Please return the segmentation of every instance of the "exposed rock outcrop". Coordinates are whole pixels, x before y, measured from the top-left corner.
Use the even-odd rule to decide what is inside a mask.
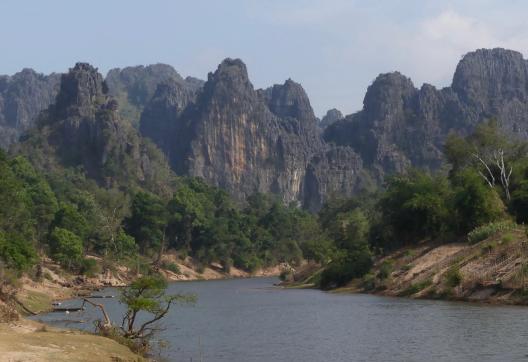
[[[350,179],[351,186],[344,186],[343,174],[351,175],[361,168],[361,162],[353,151],[333,151],[324,145],[318,131],[316,119],[307,96],[302,87],[291,80],[264,90],[255,90],[248,77],[246,65],[238,59],[225,59],[214,73],[210,73],[207,81],[194,103],[189,103],[184,111],[178,101],[181,97],[175,95],[182,90],[174,86],[169,90],[161,86],[143,114],[140,129],[165,151],[170,156],[171,166],[180,174],[202,177],[212,184],[226,189],[240,200],[256,192],[270,192],[278,195],[286,202],[296,202],[316,210],[324,199],[326,189],[342,192],[355,187],[355,178]],[[347,165],[335,166],[339,162],[347,162]]]
[[[433,169],[439,168],[443,161],[442,147],[449,132],[464,134],[470,132],[477,123],[490,118],[496,118],[506,131],[526,137],[528,124],[528,62],[517,52],[501,49],[481,50],[466,54],[459,64],[455,73],[452,86],[439,90],[425,83],[420,89],[416,89],[410,80],[397,72],[380,75],[369,88],[365,97],[363,110],[334,123],[325,129],[324,138],[327,142],[349,146],[361,154],[366,166],[375,171],[379,178],[388,173],[405,171],[409,166]]]
[[[117,99],[120,105],[120,113],[123,118],[131,121],[134,126],[137,126],[143,109],[155,94],[157,88],[160,84],[169,82],[180,86],[185,89],[185,93],[194,95],[203,85],[204,81],[191,77],[183,78],[172,66],[164,64],[152,64],[154,65],[142,66],[126,67],[122,69],[118,68],[111,69],[108,73],[105,80],[108,86],[110,95]]]
[[[67,73],[62,75],[60,89],[55,102],[41,116],[38,127],[27,134],[15,150],[26,154],[37,167],[44,169],[54,168],[57,163],[65,166],[82,168],[88,177],[107,187],[139,184],[148,188],[160,190],[163,186],[159,183],[165,178],[169,171],[162,155],[155,148],[142,140],[138,133],[129,123],[121,119],[118,112],[118,103],[107,94],[107,89],[102,77],[94,67],[85,63],[78,63]]]
[[[205,83],[195,78],[182,78],[172,67],[160,64],[146,67],[134,67],[110,70],[105,82],[95,69],[85,64],[79,64],[63,77],[56,103],[43,114],[39,129],[28,136],[37,147],[33,154],[43,165],[52,153],[66,165],[82,166],[89,176],[106,185],[130,179],[145,182],[153,177],[154,170],[163,169],[163,157],[136,133],[131,124],[140,119],[140,132],[162,149],[176,174],[203,177],[210,184],[224,188],[241,201],[254,192],[275,193],[286,203],[295,202],[315,211],[330,197],[350,196],[374,183],[381,183],[385,175],[416,167],[436,170],[443,164],[443,146],[448,133],[468,134],[480,121],[495,117],[506,131],[517,137],[528,138],[528,62],[517,52],[501,49],[482,49],[467,54],[458,65],[451,86],[440,90],[427,83],[417,89],[410,79],[397,72],[380,74],[367,90],[362,111],[344,117],[337,109],[330,110],[320,123],[315,116],[308,97],[300,84],[290,80],[266,89],[255,90],[248,77],[246,65],[239,59],[225,59]],[[18,133],[30,126],[39,108],[51,102],[53,80],[26,70],[14,76],[0,78],[0,134],[5,145],[13,141]],[[33,97],[34,93],[37,101],[15,101]],[[123,114],[134,121],[123,123]]]
[[[43,75],[37,73],[31,69],[24,69],[12,76],[0,76],[0,147],[6,149],[17,140],[22,133],[33,126],[37,117],[42,110],[47,108],[54,100],[59,88],[60,74]]]
[[[337,109],[333,108],[333,109],[328,110],[324,117],[320,120],[319,127],[324,130],[325,128],[334,123],[344,118],[342,112]]]

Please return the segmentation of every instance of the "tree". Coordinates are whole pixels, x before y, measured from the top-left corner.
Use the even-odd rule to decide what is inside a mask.
[[[446,156],[449,162],[453,167],[453,174],[467,167],[474,168],[491,189],[499,184],[508,203],[511,198],[510,185],[510,181],[513,170],[513,164],[515,160],[526,155],[526,143],[515,141],[503,134],[499,128],[498,123],[494,120],[490,120],[489,122],[478,124],[473,133],[466,138],[462,138],[453,134],[449,136],[446,142],[445,150]]]
[[[194,296],[182,294],[170,295],[166,295],[167,283],[163,277],[156,275],[152,276],[144,276],[136,280],[129,286],[124,289],[121,295],[120,302],[126,305],[126,312],[123,317],[120,329],[124,337],[130,340],[137,341],[143,346],[147,346],[149,338],[160,328],[155,324],[165,317],[174,303],[194,303],[196,299]],[[138,317],[141,313],[145,313],[151,316],[148,318],[142,318],[140,322]]]
[[[74,205],[66,203],[63,203],[60,208],[57,212],[51,224],[51,229],[58,228],[64,229],[68,230],[83,240],[85,240],[89,234],[90,228],[87,221]]]
[[[76,267],[80,264],[83,254],[83,244],[81,238],[69,230],[58,227],[55,227],[52,232],[49,240],[52,256],[56,261],[69,269]]]
[[[450,220],[449,201],[451,197],[451,192],[447,180],[439,175],[435,177],[420,171],[412,171],[405,175],[399,175],[390,178],[387,183],[387,190],[382,196],[378,205],[381,215],[381,221],[383,225],[385,238],[395,246],[407,242],[414,242],[424,238],[438,236],[446,231],[446,227],[451,224]]]
[[[3,260],[6,266],[21,271],[26,270],[34,264],[37,259],[37,255],[33,246],[21,237],[15,234],[7,235],[0,230],[0,259]]]
[[[14,174],[20,181],[27,193],[30,201],[30,208],[32,217],[35,221],[36,235],[37,240],[41,240],[48,229],[58,209],[58,205],[56,197],[50,186],[41,174],[37,173],[28,160],[21,156],[18,156],[10,160],[10,166]]]
[[[165,235],[167,224],[167,212],[165,206],[159,197],[149,193],[139,192],[133,198],[131,210],[131,216],[125,220],[126,230],[128,234],[134,237],[142,252],[152,249],[160,250],[165,240]]]
[[[486,186],[481,176],[471,169],[467,169],[458,173],[453,179],[454,192],[453,209],[456,218],[455,218],[459,232],[466,233],[476,227],[501,218],[505,216],[505,208],[503,203],[496,191]]]

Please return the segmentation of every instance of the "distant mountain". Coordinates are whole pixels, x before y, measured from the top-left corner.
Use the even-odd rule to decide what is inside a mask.
[[[388,173],[401,172],[410,166],[431,169],[438,169],[443,162],[442,151],[444,142],[450,131],[466,135],[476,124],[490,118],[496,118],[506,131],[523,138],[528,137],[528,63],[519,52],[502,49],[481,49],[465,55],[458,65],[451,86],[440,90],[425,83],[420,89],[416,89],[410,79],[397,72],[379,75],[367,91],[362,110],[330,125],[324,132],[324,141],[340,145],[350,146],[360,154],[366,166],[380,176]]]
[[[134,126],[138,125],[141,113],[146,104],[151,100],[159,84],[169,82],[177,84],[184,88],[188,93],[193,94],[203,86],[204,81],[191,77],[183,78],[172,66],[164,64],[153,64],[155,65],[127,67],[122,69],[116,68],[110,70],[107,75],[105,80],[108,86],[110,95],[117,99],[120,105],[120,112],[123,118],[130,120]]]
[[[337,109],[333,108],[333,109],[328,110],[324,117],[320,120],[319,126],[323,129],[324,129],[330,125],[344,118],[342,112]]]
[[[41,113],[37,126],[22,137],[20,143],[14,146],[14,152],[25,154],[38,169],[45,171],[65,167],[71,167],[83,170],[88,177],[105,187],[132,187],[136,185],[161,192],[170,177],[170,171],[164,157],[155,146],[144,140],[128,121],[123,120],[119,115],[117,102],[108,95],[108,90],[101,74],[91,65],[84,63],[78,63],[61,77],[60,88],[55,101],[47,110]]]
[[[37,73],[31,69],[24,69],[12,76],[0,76],[0,148],[7,149],[12,143],[16,142],[21,133],[33,126],[34,122],[36,118],[42,110],[47,108],[54,100],[58,92],[60,79],[60,74],[43,75]]]
[[[296,202],[311,209],[318,209],[326,196],[331,193],[350,194],[361,169],[361,160],[350,148],[342,147],[338,151],[322,142],[317,126],[317,122],[307,96],[302,87],[291,80],[264,90],[255,90],[249,79],[245,64],[237,59],[225,59],[214,73],[210,73],[206,82],[194,101],[182,86],[174,82],[170,85],[160,85],[155,95],[142,114],[140,128],[142,134],[150,138],[168,155],[172,168],[179,174],[202,177],[213,185],[224,188],[240,200],[255,192],[276,193],[286,202]]]
[[[169,172],[159,149],[164,153],[172,170],[177,174],[201,177],[209,183],[223,188],[241,201],[255,192],[274,193],[286,203],[295,203],[311,210],[318,210],[328,198],[349,196],[380,183],[385,175],[404,171],[412,166],[436,171],[443,163],[443,146],[448,133],[468,134],[480,122],[493,117],[514,137],[528,138],[528,63],[519,52],[501,49],[482,49],[465,55],[458,65],[450,87],[439,89],[426,83],[418,90],[409,78],[397,72],[379,75],[367,90],[362,111],[343,117],[338,110],[330,110],[320,123],[314,115],[309,99],[301,85],[291,80],[269,88],[256,90],[250,82],[245,64],[239,59],[225,59],[205,82],[191,78],[183,79],[172,67],[160,64],[111,70],[105,81],[96,69],[81,62],[60,78],[60,93],[58,75],[42,76],[27,69],[12,77],[3,77],[0,82],[1,138],[4,147],[35,122],[39,109],[48,109],[40,115],[39,127],[29,131],[18,148],[46,167],[53,167],[53,162],[83,168],[87,175],[103,185],[111,186],[131,183],[157,185],[164,184],[156,175]]]

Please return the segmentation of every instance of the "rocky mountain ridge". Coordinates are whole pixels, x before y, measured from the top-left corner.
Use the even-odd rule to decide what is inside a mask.
[[[382,74],[367,88],[362,111],[344,117],[337,109],[330,110],[320,123],[315,116],[303,87],[290,79],[266,89],[255,89],[249,79],[245,64],[240,59],[226,59],[203,81],[181,77],[172,67],[160,64],[111,70],[105,80],[94,68],[86,64],[79,64],[63,76],[55,104],[43,113],[39,131],[34,131],[32,137],[45,137],[66,165],[82,165],[88,175],[104,185],[117,178],[148,179],[150,158],[161,166],[163,157],[143,137],[151,139],[164,154],[176,174],[201,177],[211,184],[225,189],[241,201],[255,192],[275,193],[286,203],[295,203],[311,210],[318,210],[328,198],[352,195],[382,181],[386,174],[405,171],[410,166],[434,170],[441,167],[443,143],[450,132],[468,134],[478,122],[495,117],[507,132],[525,139],[528,135],[528,62],[517,52],[501,49],[481,49],[465,55],[457,67],[451,86],[442,89],[426,84],[417,89],[409,78],[397,72]],[[10,144],[16,135],[35,122],[26,117],[23,122],[9,123],[2,133],[11,135],[4,144]],[[38,102],[25,102],[33,115],[53,97],[53,87],[29,88],[47,90]],[[5,110],[7,89],[16,83],[4,76],[0,80],[1,110]],[[29,71],[23,71],[38,80],[27,84],[55,84],[45,76],[35,76]],[[124,174],[118,169],[127,162],[131,175]],[[32,94],[31,89],[17,94]]]
[[[497,48],[498,49],[482,49],[466,54],[457,66],[451,87],[440,89],[426,83],[419,89],[415,88],[410,79],[397,72],[379,75],[367,91],[362,110],[332,124],[325,129],[324,138],[327,142],[349,146],[360,153],[367,166],[375,171],[380,177],[386,173],[401,172],[410,166],[434,170],[439,168],[443,161],[442,151],[444,142],[449,133],[468,134],[477,123],[495,117],[505,131],[522,138],[528,138],[528,63],[519,52]]]
[[[119,114],[117,101],[108,95],[108,89],[97,69],[86,63],[78,63],[61,77],[60,88],[55,101],[47,110],[41,113],[38,124],[21,138],[20,142],[13,147],[13,152],[26,155],[36,167],[45,170],[56,169],[59,165],[82,170],[86,176],[96,181],[99,185],[109,188],[139,185],[147,189],[161,193],[170,174],[169,168],[164,157],[157,148],[142,138],[129,122],[122,119]]]
[[[5,149],[18,140],[21,134],[33,126],[37,117],[42,110],[47,108],[54,100],[58,92],[60,79],[60,74],[54,74],[46,75],[40,74],[31,69],[25,69],[11,76],[0,76],[0,147]]]

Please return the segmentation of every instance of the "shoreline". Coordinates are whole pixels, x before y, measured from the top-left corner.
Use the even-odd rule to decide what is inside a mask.
[[[39,315],[53,312],[52,303],[67,300],[87,297],[105,288],[123,288],[135,278],[121,267],[117,267],[118,272],[114,275],[99,275],[91,278],[65,273],[57,266],[47,262],[42,271],[48,276],[37,282],[27,277],[21,278],[21,288],[16,297],[33,313],[24,313],[18,305],[18,319],[10,322],[0,323],[0,354],[7,357],[9,361],[85,361],[92,357],[93,346],[97,345],[95,352],[98,361],[149,361],[150,359],[136,354],[127,347],[108,337],[101,336],[71,327],[59,328],[38,320]],[[203,273],[199,273],[195,270],[191,273],[185,268],[186,275],[176,274],[166,269],[160,268],[159,272],[167,278],[169,283],[177,283],[195,281],[205,281],[253,278],[277,277],[285,266],[279,265],[259,270],[254,273],[249,273],[233,268],[231,273],[220,272],[216,264],[206,267]]]

